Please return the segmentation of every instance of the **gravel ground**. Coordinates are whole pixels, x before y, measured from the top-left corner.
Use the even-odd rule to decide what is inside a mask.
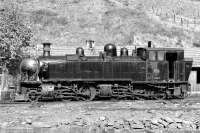
[[[196,132],[200,132],[200,98],[196,97],[192,97],[182,100],[176,100],[154,101],[150,100],[144,101],[103,101],[81,102],[70,101],[56,102],[47,102],[20,104],[0,104],[0,133],[8,132],[21,133],[47,132],[66,133],[68,132],[73,133],[120,133],[143,132],[181,132],[185,131]]]

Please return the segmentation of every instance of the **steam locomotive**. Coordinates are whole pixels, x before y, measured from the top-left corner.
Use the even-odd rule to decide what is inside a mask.
[[[104,46],[104,51],[99,53],[99,56],[85,56],[84,49],[80,47],[76,49],[76,54],[60,56],[50,56],[50,43],[43,43],[44,47],[43,56],[38,57],[37,59],[29,58],[22,60],[20,67],[21,74],[20,89],[20,93],[24,93],[27,97],[29,101],[36,101],[45,98],[65,99],[84,100],[92,100],[102,98],[131,99],[157,99],[180,98],[185,98],[190,90],[190,84],[188,83],[188,79],[192,65],[192,60],[184,58],[184,50],[177,48],[155,48],[149,47],[145,48],[141,47],[132,50],[132,55],[129,55],[127,48],[120,48],[120,56],[117,56],[117,49],[115,45],[110,43]]]

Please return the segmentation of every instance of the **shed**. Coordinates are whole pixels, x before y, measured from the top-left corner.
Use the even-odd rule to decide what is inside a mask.
[[[189,81],[191,85],[191,94],[200,94],[200,49],[198,48],[186,48],[184,49],[185,53],[184,55],[186,59],[187,58],[192,58],[193,60],[192,70],[189,77]]]

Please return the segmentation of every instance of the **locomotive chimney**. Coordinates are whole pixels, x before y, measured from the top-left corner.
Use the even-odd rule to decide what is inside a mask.
[[[78,57],[83,57],[84,55],[84,49],[82,47],[78,47],[76,50],[76,55],[80,56]]]
[[[43,43],[43,56],[46,57],[50,56],[50,47],[51,43]]]
[[[151,48],[151,41],[148,41],[148,48]]]

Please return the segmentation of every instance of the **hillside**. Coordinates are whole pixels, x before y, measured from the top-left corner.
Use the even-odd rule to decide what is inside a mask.
[[[47,41],[52,42],[54,47],[70,46],[74,47],[85,45],[85,40],[91,39],[95,41],[97,46],[101,46],[107,43],[114,43],[119,46],[130,45],[146,45],[148,40],[152,40],[153,44],[157,47],[163,46],[168,47],[193,47],[193,42],[199,42],[200,38],[200,14],[199,12],[200,2],[196,0],[147,0],[149,1],[143,0],[16,0],[15,3],[19,8],[23,17],[30,22],[34,33],[34,43],[41,47],[41,43]],[[7,1],[2,0],[1,4]]]

